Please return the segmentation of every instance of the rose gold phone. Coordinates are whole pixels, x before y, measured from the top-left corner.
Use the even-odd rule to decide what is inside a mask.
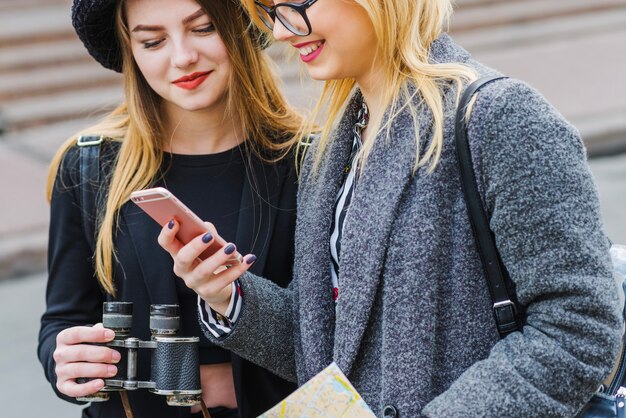
[[[171,219],[175,219],[179,223],[180,228],[176,236],[181,243],[186,244],[198,236],[206,233],[208,229],[200,218],[188,208],[169,191],[161,187],[136,191],[131,193],[131,200],[159,224],[163,227],[168,224]],[[223,247],[226,243],[221,237],[217,237],[204,252],[200,254],[199,258],[204,259],[212,255]],[[235,251],[233,260],[241,261],[241,256]]]

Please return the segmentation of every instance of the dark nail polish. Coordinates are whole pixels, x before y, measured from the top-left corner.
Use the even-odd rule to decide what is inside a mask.
[[[202,236],[202,240],[205,244],[209,242],[213,239],[212,234],[209,232],[208,232]]]
[[[249,255],[245,260],[246,264],[250,265],[256,261],[257,257],[254,255]]]
[[[168,229],[172,229],[173,228],[175,224],[173,219],[169,221],[167,225],[168,227]]]
[[[235,250],[236,248],[234,244],[228,244],[224,249],[224,253],[228,255],[232,254]]]

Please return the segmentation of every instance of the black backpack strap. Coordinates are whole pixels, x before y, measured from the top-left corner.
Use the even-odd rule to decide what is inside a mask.
[[[473,232],[485,272],[493,306],[493,311],[498,331],[502,338],[510,333],[521,329],[521,323],[516,306],[508,292],[505,279],[506,270],[501,262],[487,216],[483,207],[477,184],[472,162],[471,152],[467,135],[466,112],[471,99],[478,90],[489,83],[506,77],[500,76],[482,78],[470,84],[463,93],[456,113],[455,130],[456,152],[460,167],[461,182]]]
[[[101,145],[104,140],[103,136],[80,136],[77,141],[80,151],[80,164],[79,162],[82,214],[82,222],[86,237],[91,248],[95,250],[95,221],[97,217],[96,195],[100,185],[100,155]]]

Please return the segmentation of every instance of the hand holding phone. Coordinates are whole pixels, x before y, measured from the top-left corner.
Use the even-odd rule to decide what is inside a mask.
[[[176,237],[181,243],[186,244],[195,238],[208,232],[209,230],[202,220],[168,190],[161,187],[147,189],[136,191],[131,193],[131,200],[159,224],[163,227],[168,224],[170,220],[174,219],[179,223],[180,227]],[[226,243],[223,238],[216,236],[207,249],[200,254],[199,259],[205,259],[212,255],[223,247]],[[237,251],[233,255],[233,261],[242,262],[241,256]]]

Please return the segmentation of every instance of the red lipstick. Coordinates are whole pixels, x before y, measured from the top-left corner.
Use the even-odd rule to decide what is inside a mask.
[[[311,44],[319,43],[320,42],[318,39],[317,41],[313,41],[305,42],[292,45],[296,48],[300,48],[308,45]]]
[[[178,79],[173,81],[172,83],[181,88],[189,90],[195,89],[197,87],[206,80],[209,74],[210,76],[211,70],[206,72],[197,72],[190,74],[184,76]]]
[[[319,44],[318,48],[314,51],[307,55],[300,54],[300,57],[303,62],[308,63],[312,61],[320,55],[325,44],[324,40],[315,40],[317,41],[306,42],[293,45],[294,47],[299,49],[308,45],[315,44]]]

